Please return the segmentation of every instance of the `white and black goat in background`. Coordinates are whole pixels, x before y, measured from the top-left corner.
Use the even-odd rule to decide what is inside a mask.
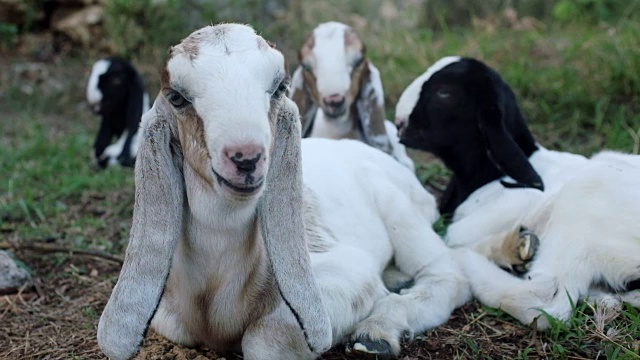
[[[102,168],[119,163],[124,166],[133,166],[138,148],[138,131],[141,115],[149,109],[149,98],[144,88],[144,82],[142,77],[130,62],[120,57],[115,56],[99,60],[94,64],[88,81],[86,94],[88,102],[94,112],[101,115],[101,124],[94,145],[94,155],[98,167]]]
[[[536,143],[526,124],[513,91],[494,70],[478,60],[458,57],[447,57],[438,61],[406,89],[397,106],[396,119],[404,145],[435,153],[454,173],[439,207],[442,212],[454,214],[446,236],[447,245],[462,248],[458,253],[476,297],[487,305],[501,308],[524,323],[531,323],[543,312],[563,320],[571,316],[572,304],[580,300],[602,301],[609,305],[625,301],[640,307],[640,191],[640,157],[612,152],[602,152],[589,159],[579,155],[548,150]],[[499,249],[510,242],[505,238],[518,239],[518,259],[501,257]],[[520,261],[519,272],[528,271],[525,278],[519,278],[501,270],[487,257],[505,268]],[[544,316],[536,323],[541,329],[549,324]]]
[[[144,337],[148,326],[172,341],[190,346],[204,345],[221,353],[241,351],[245,359],[311,359],[344,340],[350,352],[387,356],[398,355],[402,338],[445,323],[454,308],[470,299],[470,288],[452,254],[430,226],[439,217],[434,198],[423,188],[412,172],[387,154],[354,140],[301,139],[298,108],[284,94],[288,85],[283,55],[246,25],[228,24],[200,28],[172,49],[161,80],[161,92],[141,123],[141,144],[136,166],[136,197],[131,234],[122,271],[98,324],[98,344],[111,359],[127,359],[134,356]],[[414,285],[398,294],[387,291],[380,275],[392,260],[402,272],[414,277]]]
[[[403,145],[399,143],[396,128],[392,122],[385,120],[383,87],[379,71],[366,56],[366,47],[356,32],[349,26],[336,22],[327,22],[317,26],[309,36],[299,52],[300,64],[293,74],[290,97],[296,102],[302,116],[302,125],[303,137],[320,137],[334,139],[354,139],[362,141],[391,155],[408,168],[414,169],[413,161],[409,158]]]

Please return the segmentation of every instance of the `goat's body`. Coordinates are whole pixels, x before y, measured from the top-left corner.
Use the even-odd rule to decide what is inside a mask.
[[[637,187],[640,176],[640,157],[605,152],[594,157],[578,169],[574,169],[571,177],[554,192],[545,192],[544,198],[532,207],[516,223],[527,227],[540,237],[540,246],[526,279],[516,278],[500,270],[485,259],[471,252],[465,252],[461,264],[465,267],[476,296],[488,306],[500,307],[523,323],[531,323],[542,311],[565,321],[571,316],[572,303],[585,299],[613,301],[625,301],[640,308],[640,293],[634,291],[628,292],[627,284],[636,283],[640,277],[640,192]],[[546,319],[540,319],[537,326],[546,327]]]
[[[445,246],[431,229],[431,225],[438,217],[433,197],[423,190],[412,173],[385,154],[354,141],[335,141],[320,139],[303,140],[303,170],[305,186],[305,217],[308,246],[311,252],[311,263],[331,319],[334,345],[354,331],[366,332],[376,325],[379,332],[374,334],[399,347],[396,331],[422,331],[446,321],[453,308],[465,302],[469,294],[466,286]],[[249,207],[233,220],[223,215],[228,209],[211,208],[207,226],[199,219],[191,218],[184,236],[174,255],[172,268],[165,293],[152,325],[159,333],[174,341],[190,345],[200,344],[216,349],[239,350],[244,335],[256,321],[276,313],[293,320],[278,293],[260,233],[255,226],[255,215]],[[419,301],[410,288],[407,295],[388,294],[380,275],[393,258],[402,271],[417,277],[415,291],[434,291],[433,300]],[[409,302],[421,308],[420,314],[402,314],[404,307],[399,307],[399,302]],[[313,356],[302,349],[302,353],[280,354],[281,358],[304,358]],[[357,325],[373,312],[384,320],[377,319]],[[396,318],[387,319],[388,311],[401,312]],[[200,206],[196,200],[191,206]]]
[[[512,230],[520,217],[545,199],[547,194],[555,192],[580,169],[589,161],[583,156],[565,152],[552,151],[542,148],[533,153],[528,160],[544,181],[545,187],[545,192],[530,188],[512,189],[505,188],[498,179],[491,182],[473,192],[455,211],[453,221],[448,228],[445,240],[450,247],[470,247],[494,260],[504,256],[499,247],[503,244],[502,237],[496,235]],[[498,261],[503,267],[509,264]]]

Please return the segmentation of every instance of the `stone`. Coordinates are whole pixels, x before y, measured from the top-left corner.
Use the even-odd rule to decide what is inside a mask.
[[[23,268],[19,267],[12,257],[5,251],[0,250],[0,294],[6,294],[18,291],[21,287],[30,282],[31,276],[28,271]]]
[[[66,34],[71,39],[81,44],[86,45],[95,40],[92,35],[92,28],[97,26],[102,22],[104,11],[103,7],[99,5],[92,5],[80,8],[74,7],[62,7],[54,11],[51,22],[53,30]]]

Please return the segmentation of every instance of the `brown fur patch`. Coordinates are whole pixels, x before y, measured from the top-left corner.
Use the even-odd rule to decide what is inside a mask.
[[[344,36],[344,40],[346,48],[351,48],[361,52],[364,57],[366,50],[364,44],[355,30],[354,30],[350,28],[345,32]]]
[[[523,265],[526,261],[520,258],[520,235],[519,230],[515,230],[508,233],[503,239],[499,247],[490,249],[492,253],[488,254],[489,259],[501,266],[509,268],[514,265]]]
[[[307,37],[307,39],[299,52],[299,61],[302,62],[306,58],[312,55],[312,52],[315,45],[315,39],[313,34],[312,34]]]
[[[192,106],[189,106],[180,112],[184,112],[177,117],[182,118],[178,122],[178,131],[184,155],[185,160],[201,179],[206,182],[209,186],[213,187],[215,183],[210,170],[210,166],[211,160],[209,151],[207,145],[203,121]]]

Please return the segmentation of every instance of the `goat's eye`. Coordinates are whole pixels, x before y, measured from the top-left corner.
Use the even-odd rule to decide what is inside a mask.
[[[288,83],[286,81],[282,81],[273,93],[272,96],[275,98],[279,98],[287,91],[288,87]]]
[[[167,94],[167,98],[172,105],[177,108],[180,108],[185,106],[190,103],[178,92],[176,91],[172,91]]]
[[[450,96],[451,95],[448,89],[441,88],[436,91],[436,94],[439,98],[444,99],[448,99]]]
[[[358,58],[355,62],[354,60],[353,67],[354,69],[358,68],[363,62],[364,61],[364,57],[362,57]]]

